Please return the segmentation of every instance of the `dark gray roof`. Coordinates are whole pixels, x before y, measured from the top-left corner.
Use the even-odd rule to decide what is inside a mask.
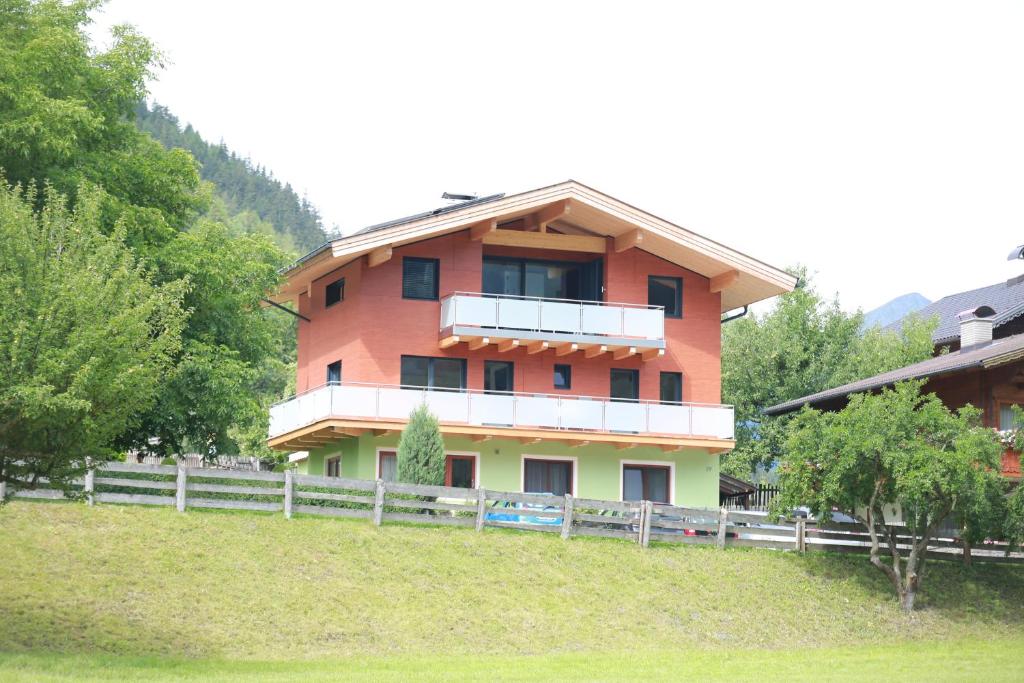
[[[1024,314],[1024,276],[985,287],[949,295],[916,311],[913,315],[918,315],[925,319],[938,315],[939,323],[933,335],[933,343],[938,344],[954,342],[959,339],[959,322],[956,316],[963,311],[985,305],[995,310],[996,314],[993,320],[994,330]],[[904,321],[900,320],[891,324],[884,329],[898,331]]]
[[[1000,364],[1024,356],[1024,334],[1018,334],[935,357],[901,368],[773,406],[764,410],[765,414],[776,415],[792,412],[807,404],[812,405],[858,393],[873,390],[892,385],[899,381],[928,378],[978,367]]]
[[[444,214],[472,206],[495,201],[504,197],[504,192],[467,201],[458,202],[448,206],[442,207],[429,211],[396,219],[362,228],[346,237],[368,233],[393,227],[432,216]],[[317,255],[331,248],[332,243],[339,238],[335,238],[327,241],[288,265],[280,269],[279,273],[287,273]]]
[[[504,197],[504,193],[500,193],[465,201],[458,202],[444,207],[440,207],[429,211],[388,221],[363,228],[351,234],[356,235],[364,234],[393,227],[432,216],[441,215],[473,206],[487,203],[495,201]]]

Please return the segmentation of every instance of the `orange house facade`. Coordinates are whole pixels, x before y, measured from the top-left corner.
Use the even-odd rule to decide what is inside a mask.
[[[718,505],[718,458],[733,447],[733,409],[721,404],[720,333],[723,313],[792,289],[792,276],[578,183],[571,181],[515,195],[474,198],[431,212],[372,227],[325,245],[290,267],[276,303],[290,302],[299,315],[297,395],[271,408],[269,443],[273,448],[306,453],[298,460],[301,471],[316,475],[392,479],[397,478],[397,444],[410,411],[424,403],[439,420],[447,451],[446,484],[618,500],[644,499],[705,507]]]

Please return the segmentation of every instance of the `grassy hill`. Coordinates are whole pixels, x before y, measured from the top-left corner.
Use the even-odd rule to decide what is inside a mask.
[[[655,545],[646,550],[622,541],[582,538],[565,541],[545,535],[510,531],[389,525],[377,529],[365,521],[192,511],[183,515],[169,509],[16,502],[0,510],[0,653],[0,678],[26,672],[26,681],[50,672],[119,671],[101,655],[206,658],[246,669],[245,661],[278,661],[268,671],[292,661],[343,658],[375,662],[386,671],[423,671],[423,658],[480,666],[477,655],[514,663],[524,672],[522,655],[543,655],[545,666],[609,660],[595,675],[636,674],[661,660],[747,663],[763,673],[774,656],[784,668],[820,650],[830,661],[905,644],[947,674],[982,658],[998,681],[997,654],[1016,650],[1014,667],[1024,646],[1024,568],[1008,566],[932,563],[918,613],[902,615],[880,574],[862,557]],[[959,649],[943,643],[968,643]]]

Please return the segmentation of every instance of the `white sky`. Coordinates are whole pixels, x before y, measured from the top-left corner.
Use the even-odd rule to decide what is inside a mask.
[[[926,2],[789,3],[503,2],[267,2],[112,0],[99,17],[97,36],[114,23],[134,23],[166,52],[169,64],[152,88],[153,97],[214,143],[221,139],[306,194],[331,224],[345,231],[441,205],[440,192],[481,193],[520,191],[572,178],[780,267],[800,262],[816,271],[819,290],[839,293],[844,307],[870,309],[900,294],[918,290],[930,299],[1024,273],[1024,263],[1004,261],[1011,247],[1024,242],[1024,3]]]

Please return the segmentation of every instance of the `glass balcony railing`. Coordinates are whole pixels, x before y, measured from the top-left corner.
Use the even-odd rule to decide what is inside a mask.
[[[452,391],[369,384],[343,383],[320,387],[273,406],[270,411],[270,438],[284,435],[301,428],[327,419],[348,419],[405,422],[412,410],[424,402],[442,423],[507,428],[544,429],[554,432],[563,431],[599,432],[732,439],[734,432],[733,406],[689,403],[673,404],[643,401],[616,401],[604,398],[522,393],[487,393],[475,391]]]
[[[617,340],[636,342],[661,342],[664,338],[664,307],[638,305],[460,292],[455,292],[442,300],[440,330],[462,335],[477,329],[483,335],[505,330],[560,335],[560,340],[576,336],[582,341],[597,339],[612,341]]]

